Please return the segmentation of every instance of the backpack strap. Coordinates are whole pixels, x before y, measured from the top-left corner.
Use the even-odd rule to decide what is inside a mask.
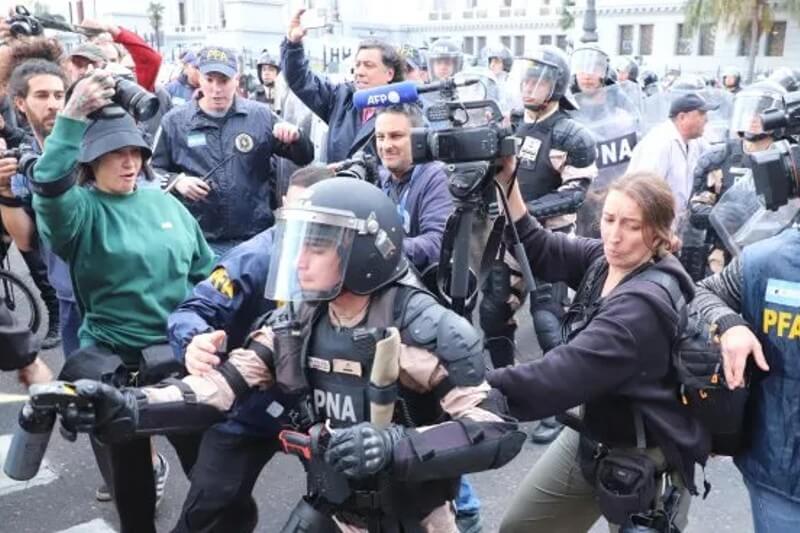
[[[637,274],[635,278],[641,279],[652,282],[666,290],[669,296],[673,307],[679,314],[679,322],[677,331],[681,331],[686,327],[688,320],[688,303],[678,282],[675,277],[662,271],[651,268],[647,269]]]

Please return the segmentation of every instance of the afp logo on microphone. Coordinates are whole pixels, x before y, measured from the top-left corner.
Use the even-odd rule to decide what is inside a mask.
[[[394,104],[399,104],[401,100],[400,94],[396,91],[392,90],[387,93],[383,94],[378,94],[370,95],[367,100],[367,107],[376,106],[384,106]]]

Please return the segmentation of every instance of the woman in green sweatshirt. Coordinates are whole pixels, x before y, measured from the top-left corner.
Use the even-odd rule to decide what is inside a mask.
[[[44,145],[44,152],[34,168],[34,206],[40,231],[56,253],[69,263],[74,290],[84,319],[79,333],[81,348],[70,357],[67,366],[78,368],[68,378],[89,377],[96,362],[119,356],[130,374],[139,370],[143,349],[166,342],[167,315],[187,296],[194,285],[208,276],[214,258],[194,217],[171,195],[163,193],[158,187],[138,187],[140,175],[149,173],[146,162],[152,154],[132,118],[124,112],[115,118],[87,119],[95,111],[111,104],[115,82],[109,73],[97,71],[76,84],[71,96]],[[123,532],[145,533],[155,531],[153,521],[155,503],[154,480],[148,439],[95,449],[99,462],[112,486]],[[176,444],[185,471],[195,460],[196,448]],[[109,108],[121,112],[121,107]]]

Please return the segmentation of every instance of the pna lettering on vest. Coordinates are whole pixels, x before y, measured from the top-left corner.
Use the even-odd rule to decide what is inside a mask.
[[[633,150],[637,143],[637,134],[633,132],[624,136],[597,143],[597,167],[600,168],[608,167],[629,161]]]
[[[357,423],[353,400],[349,395],[322,390],[314,389],[314,405],[315,411],[319,414],[324,413],[326,418],[344,422],[348,422]]]

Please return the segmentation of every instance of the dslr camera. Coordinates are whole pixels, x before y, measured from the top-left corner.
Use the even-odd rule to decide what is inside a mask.
[[[130,114],[137,122],[145,121],[151,118],[158,112],[160,105],[158,97],[143,88],[135,82],[113,73],[115,95],[112,98],[112,104],[93,112],[88,118],[95,120],[117,118],[126,113]],[[77,80],[69,89],[66,96],[67,101],[71,98],[75,85],[81,80]],[[90,72],[85,76],[91,76]]]

